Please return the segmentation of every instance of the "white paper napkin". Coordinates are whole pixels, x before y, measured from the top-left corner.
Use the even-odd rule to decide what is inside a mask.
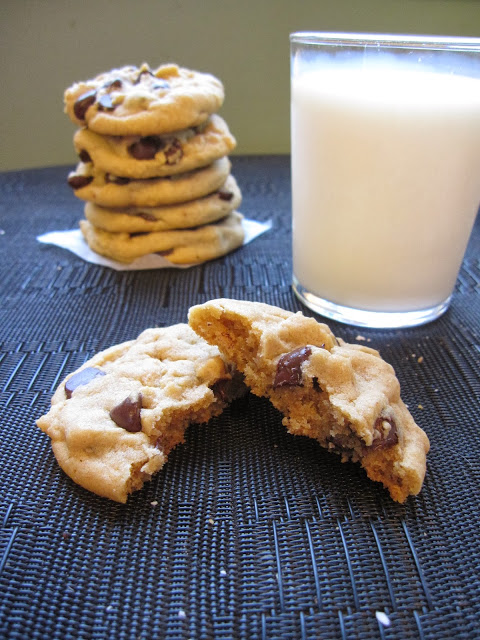
[[[90,263],[109,267],[117,271],[140,270],[170,268],[188,268],[196,265],[177,265],[170,262],[164,257],[157,254],[151,254],[138,258],[130,263],[122,263],[102,256],[92,251],[84,239],[82,234],[79,229],[62,231],[53,231],[37,236],[37,240],[42,243],[54,245],[68,250],[72,252],[82,259]],[[243,245],[248,243],[263,233],[272,228],[272,221],[260,222],[251,219],[243,218],[242,223],[245,233]]]

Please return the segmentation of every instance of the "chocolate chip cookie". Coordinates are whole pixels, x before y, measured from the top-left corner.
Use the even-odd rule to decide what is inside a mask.
[[[74,135],[74,146],[81,160],[86,163],[90,162],[98,169],[108,174],[137,179],[167,176],[182,173],[211,164],[215,160],[229,154],[236,147],[236,142],[224,120],[215,113],[204,124],[164,135],[134,136],[109,136],[101,135],[87,128],[81,128]]]
[[[86,202],[84,210],[86,219],[94,226],[105,231],[135,233],[191,228],[215,222],[225,217],[240,206],[242,199],[241,192],[234,177],[231,174],[220,188],[212,193],[197,199],[177,204],[153,207],[107,208],[99,206],[92,202]]]
[[[168,327],[145,330],[137,339],[113,346],[97,354],[61,383],[53,396],[49,412],[37,421],[38,427],[51,438],[53,451],[60,466],[79,485],[101,496],[124,503],[130,493],[140,488],[166,463],[169,452],[184,439],[184,433],[189,423],[205,423],[212,417],[220,414],[229,401],[243,392],[242,380],[234,375],[216,347],[211,347],[184,323]]]
[[[206,167],[175,175],[140,180],[109,174],[95,168],[89,163],[80,162],[74,171],[69,173],[68,182],[78,198],[109,208],[128,207],[140,207],[166,205],[188,201],[204,196],[220,188],[224,183],[230,172],[231,164],[226,156],[215,161]]]
[[[314,438],[325,448],[340,455],[343,460],[359,461],[370,479],[383,483],[395,501],[404,502],[408,496],[418,494],[422,486],[426,470],[426,455],[429,449],[429,439],[416,423],[400,397],[400,385],[392,367],[380,357],[378,352],[365,346],[348,344],[336,338],[327,326],[305,316],[262,303],[219,299],[192,308],[189,313],[189,325],[209,343],[216,346],[244,374],[246,383],[255,395],[267,397],[284,416],[283,421],[289,432]]]
[[[65,111],[75,124],[105,135],[122,135],[147,136],[176,131],[201,124],[222,105],[224,98],[224,89],[222,83],[213,75],[180,67],[175,64],[165,64],[153,70],[145,63],[139,67],[127,66],[102,73],[90,80],[75,83],[64,92]]]
[[[142,233],[128,233],[124,232],[112,233],[96,227],[86,220],[80,220],[80,228],[85,239],[92,250],[100,254],[120,262],[131,262],[138,257],[154,253],[160,253],[164,256],[173,264],[196,264],[222,256],[232,251],[242,245],[244,238],[244,230],[242,224],[243,215],[234,211],[221,221],[201,226],[194,229],[179,229]]]

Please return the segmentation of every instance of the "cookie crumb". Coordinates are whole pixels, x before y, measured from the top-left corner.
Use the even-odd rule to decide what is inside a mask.
[[[208,522],[212,525],[216,523],[215,522],[213,518],[209,518]]]
[[[154,500],[156,501],[153,501],[150,503],[152,507],[156,507],[158,505],[158,501]]]
[[[390,618],[383,612],[381,611],[376,611],[375,615],[378,622],[384,626],[386,627],[390,626],[391,622]]]
[[[365,337],[361,335],[357,335],[355,339],[358,341],[366,341],[366,338]]]
[[[418,356],[417,362],[419,363],[423,363],[424,359],[423,355],[422,357],[421,355],[419,358]]]
[[[418,409],[422,410],[424,409],[423,405],[419,404],[418,405]]]

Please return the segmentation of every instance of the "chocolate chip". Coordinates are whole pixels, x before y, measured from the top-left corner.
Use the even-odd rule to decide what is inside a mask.
[[[233,197],[233,192],[225,191],[218,191],[218,195],[221,200],[227,201],[231,201]]]
[[[338,453],[345,453],[350,455],[353,453],[353,449],[347,445],[345,441],[339,436],[330,436],[326,441],[330,444],[329,449],[334,451]]]
[[[107,374],[98,368],[88,367],[81,370],[72,375],[65,383],[65,393],[67,398],[70,399],[74,390],[78,387],[86,385],[97,376],[103,376]]]
[[[229,403],[235,400],[243,397],[248,393],[248,389],[244,381],[244,376],[239,372],[235,372],[231,378],[218,380],[212,387],[212,391],[217,398],[223,402]]]
[[[128,151],[133,158],[140,160],[146,160],[153,159],[158,151],[162,148],[163,144],[160,138],[156,136],[146,136],[135,142],[128,147]]]
[[[81,120],[85,119],[86,112],[91,105],[95,103],[96,97],[96,90],[90,90],[79,97],[75,102],[73,108],[74,113],[77,119]]]
[[[128,431],[133,433],[141,431],[142,427],[141,422],[142,396],[139,393],[136,399],[132,400],[129,396],[111,410],[110,415],[111,419],[120,427]]]
[[[386,448],[390,447],[398,443],[398,436],[396,424],[392,418],[380,416],[375,422],[374,429],[378,434],[374,439],[370,448],[374,450]]]
[[[90,155],[85,149],[81,149],[78,154],[80,161],[87,163],[92,162],[91,156]]]
[[[138,75],[133,84],[135,85],[139,84],[142,80],[144,76],[148,76],[155,77],[151,70],[147,69],[141,69]]]
[[[167,164],[170,165],[176,164],[183,156],[183,150],[180,141],[177,139],[173,139],[170,143],[164,153],[165,153]]]
[[[108,90],[113,90],[122,88],[122,80],[119,78],[117,78],[107,82],[102,87]]]
[[[82,149],[79,153],[79,158],[83,163],[87,163],[91,162],[91,158],[89,154],[86,150]]]
[[[149,222],[155,222],[156,220],[155,216],[149,213],[145,212],[141,212],[137,214],[135,214],[135,215]]]
[[[304,361],[308,359],[311,354],[311,348],[308,346],[304,346],[296,349],[291,352],[284,355],[280,358],[277,364],[277,368],[273,386],[276,388],[284,386],[302,386],[302,371],[301,366]]]
[[[70,186],[74,189],[79,189],[85,187],[93,181],[93,176],[81,175],[73,175],[69,176],[67,181]]]
[[[231,380],[225,379],[216,381],[212,387],[212,390],[215,396],[224,402],[228,402],[228,387]]]
[[[101,95],[99,99],[98,100],[98,109],[101,111],[112,111],[115,109],[115,105],[113,103],[111,96],[107,93],[102,95]]]
[[[119,185],[125,185],[129,183],[130,182],[130,178],[118,176],[109,173],[105,173],[105,182],[107,183],[111,183]]]

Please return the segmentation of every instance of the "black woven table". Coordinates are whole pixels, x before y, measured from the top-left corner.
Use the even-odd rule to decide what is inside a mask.
[[[370,331],[329,323],[334,331],[348,341],[369,340],[396,369],[405,402],[432,442],[422,494],[398,506],[354,464],[344,464],[309,439],[287,435],[277,412],[265,401],[254,397],[233,406],[207,426],[192,426],[161,472],[124,506],[96,497],[74,484],[57,466],[48,439],[34,424],[47,409],[57,382],[100,349],[137,336],[144,328],[186,321],[189,306],[217,297],[258,300],[296,311],[302,308],[291,291],[290,177],[288,157],[233,157],[233,171],[245,195],[241,212],[260,221],[273,220],[273,229],[228,257],[186,270],[120,272],[89,264],[62,249],[37,243],[36,236],[49,230],[75,228],[83,207],[66,184],[67,166],[0,174],[0,427],[0,638],[25,639],[279,639],[471,639],[480,637],[480,431],[479,427],[480,227],[477,223],[449,311],[433,324],[405,331]]]

